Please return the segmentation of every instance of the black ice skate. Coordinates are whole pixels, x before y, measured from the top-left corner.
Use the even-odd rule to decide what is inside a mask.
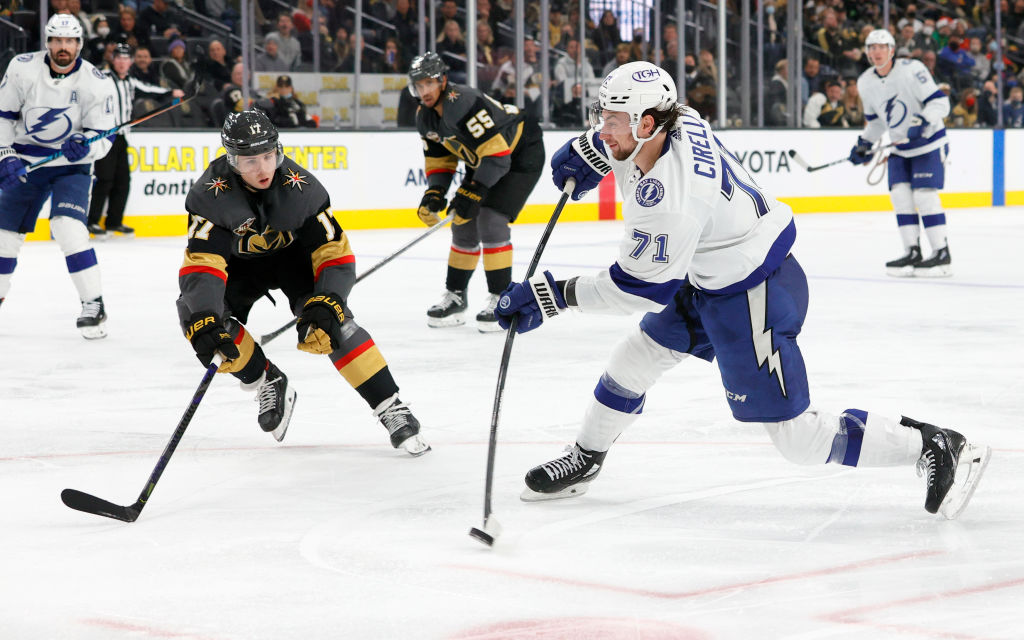
[[[930,513],[940,512],[948,519],[955,519],[967,506],[987,466],[992,450],[987,446],[970,444],[963,435],[950,429],[944,429],[903,417],[900,424],[921,430],[923,442],[922,454],[917,464],[918,475],[926,478],[927,488],[925,508]]]
[[[603,461],[607,453],[587,450],[578,445],[566,446],[567,453],[554,460],[531,469],[526,475],[525,480],[527,487],[520,496],[522,501],[540,501],[579,496],[586,492],[590,483],[596,478],[602,467]]]
[[[900,258],[886,263],[886,270],[888,275],[895,277],[911,277],[915,275],[915,267],[922,262],[922,255],[918,244],[910,247],[907,254]]]
[[[258,380],[250,384],[242,384],[243,389],[256,392],[256,400],[259,404],[258,423],[263,431],[271,433],[278,442],[283,441],[290,422],[297,396],[296,391],[290,387],[287,376],[277,368],[274,364],[270,363],[268,368]]]
[[[82,301],[82,311],[76,322],[76,326],[81,332],[84,338],[91,340],[104,338],[107,334],[104,327],[107,316],[101,295],[92,301]]]
[[[952,275],[951,258],[948,246],[939,249],[929,258],[920,262],[914,266],[914,275],[917,277],[948,277]]]
[[[405,449],[412,456],[419,456],[431,450],[430,446],[425,443],[419,436],[420,424],[406,404],[399,399],[397,393],[378,405],[373,413],[387,430],[393,447]]]
[[[477,327],[480,332],[485,333],[503,331],[498,323],[495,311],[500,295],[492,293],[488,295],[484,308],[476,315]]]
[[[101,227],[97,224],[88,224],[87,228],[90,234],[97,240],[105,240],[107,237],[107,231]]]
[[[117,233],[126,236],[134,236],[135,231],[134,228],[126,226],[122,224],[118,226],[105,229],[109,233]]]
[[[465,324],[465,312],[467,308],[467,299],[464,291],[456,291],[446,290],[442,297],[441,301],[430,308],[427,313],[428,317],[428,326],[436,328],[459,326]]]

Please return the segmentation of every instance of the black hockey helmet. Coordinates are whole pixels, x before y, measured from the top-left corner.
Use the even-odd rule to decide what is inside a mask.
[[[415,57],[412,62],[408,73],[409,79],[409,91],[415,97],[419,97],[415,87],[415,82],[428,78],[440,79],[442,76],[446,77],[449,70],[448,66],[437,53],[428,51]]]
[[[113,57],[123,56],[128,57],[132,57],[132,52],[131,48],[129,44],[125,42],[120,42],[115,45],[113,52]]]
[[[221,141],[228,157],[229,165],[237,171],[237,157],[260,155],[273,150],[277,150],[277,167],[282,164],[284,156],[277,128],[263,111],[256,109],[229,113],[224,122],[221,133]]]

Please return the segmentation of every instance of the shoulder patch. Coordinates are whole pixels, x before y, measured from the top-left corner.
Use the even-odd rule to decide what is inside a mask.
[[[663,184],[658,180],[654,178],[646,178],[641,180],[636,189],[635,197],[639,205],[646,207],[652,207],[659,203],[663,198],[665,192]]]
[[[18,62],[27,62],[31,61],[33,57],[33,53],[27,53],[18,56],[14,59]]]
[[[231,188],[226,179],[218,176],[214,178],[209,182],[205,183],[207,187],[207,191],[214,190],[214,197],[218,196],[222,192],[229,191]]]
[[[93,75],[98,78],[102,80],[107,78],[107,76],[97,68],[93,67],[92,70]]]
[[[284,181],[281,185],[295,188],[297,187],[302,192],[302,185],[306,185],[310,184],[304,179],[308,176],[301,175],[298,171],[291,169],[287,169]]]

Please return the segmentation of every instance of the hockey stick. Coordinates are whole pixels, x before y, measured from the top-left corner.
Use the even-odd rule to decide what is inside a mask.
[[[124,128],[136,125],[183,105],[197,97],[201,89],[204,79],[198,69],[189,84],[195,84],[192,94],[182,98],[174,98],[170,104],[153,110],[139,117],[127,122],[122,123],[112,128],[84,140],[84,144],[89,145],[100,139],[114,135]],[[26,173],[63,156],[63,150],[59,150],[49,156],[33,163],[26,167]]]
[[[518,316],[514,316],[507,331],[506,338],[500,364],[491,420],[485,483],[483,528],[470,528],[469,535],[487,546],[492,546],[501,530],[500,523],[494,518],[492,510],[492,495],[498,425],[503,395],[513,342],[518,324]],[[570,177],[564,186],[562,195],[542,235],[533,255],[526,274],[526,279],[532,277],[556,223],[570,195],[575,187],[576,181]]]
[[[799,165],[809,172],[813,172],[849,161],[849,156],[820,165],[814,166],[810,166],[802,156],[795,149],[790,149],[787,154]],[[872,149],[873,154],[890,149],[900,144],[904,144],[908,140],[902,140]]]
[[[61,498],[64,504],[70,508],[127,522],[134,522],[139,516],[154,490],[156,484],[161,476],[212,381],[220,363],[220,358],[215,358],[206,371],[189,405],[177,426],[138,498],[135,503],[129,506],[120,506],[97,497],[74,489],[66,489],[62,491]]]
[[[386,257],[365,272],[359,275],[355,281],[356,284],[382,267],[387,264],[410,248],[449,223],[454,219],[454,215],[450,215],[439,223],[431,227],[426,231],[390,255]],[[259,342],[261,346],[266,344],[297,324],[299,318],[292,318],[288,323],[278,329],[271,332],[260,337]]]

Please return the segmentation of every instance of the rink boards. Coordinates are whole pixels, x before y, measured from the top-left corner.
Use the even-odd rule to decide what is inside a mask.
[[[425,187],[421,141],[415,131],[367,132],[284,130],[281,137],[286,155],[316,174],[330,192],[335,213],[345,229],[420,227],[415,211]],[[791,205],[797,213],[891,210],[885,177],[869,185],[869,165],[857,167],[845,163],[810,174],[793,160],[788,153],[793,149],[813,167],[845,156],[856,139],[857,130],[726,130],[717,135],[748,170],[761,188]],[[217,132],[136,131],[130,134],[131,190],[124,220],[142,236],[182,236],[186,228],[183,204],[185,193],[200,177],[209,161],[224,152]],[[943,203],[946,208],[1024,204],[1024,130],[951,130]],[[570,203],[560,218],[565,221],[592,221],[617,217],[619,197],[611,179],[578,203]],[[546,171],[519,219],[523,222],[545,222],[559,196]],[[544,138],[548,158],[574,133],[570,131],[547,131]],[[46,204],[32,239],[49,238]]]

